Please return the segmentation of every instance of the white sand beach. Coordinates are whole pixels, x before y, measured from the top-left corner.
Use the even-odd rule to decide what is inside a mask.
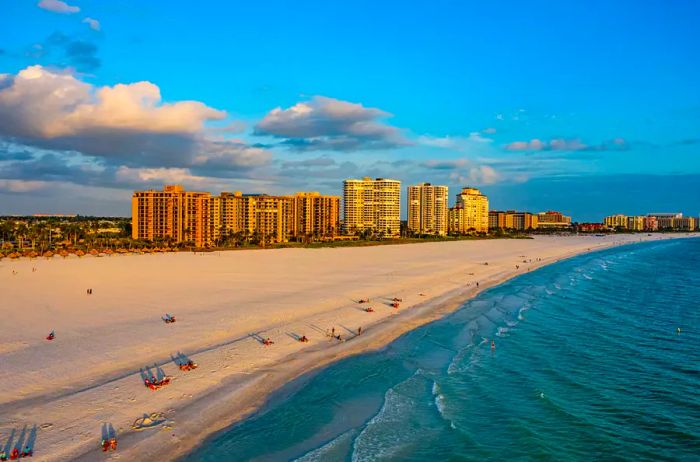
[[[36,425],[33,461],[110,459],[143,460],[156,457],[168,461],[189,451],[207,435],[255,411],[271,392],[299,375],[345,356],[381,347],[404,332],[452,311],[480,290],[562,258],[623,243],[681,237],[677,234],[554,237],[538,236],[533,239],[464,241],[349,248],[252,250],[197,254],[189,253],[0,261],[0,451],[14,432],[13,445],[26,426],[25,439]],[[175,380],[156,392],[145,387],[139,370],[156,364]],[[119,450],[102,455],[100,445],[102,424],[112,424],[119,436]],[[200,365],[195,371],[181,372],[172,358],[181,352]],[[153,412],[159,415],[151,429],[132,430],[135,420]],[[166,312],[175,316],[178,322],[166,325],[161,318]],[[328,338],[325,333],[333,327],[343,342]],[[389,305],[393,296],[403,300],[397,310]],[[265,347],[258,339],[269,337],[275,344]],[[51,342],[44,338],[54,329],[57,337]],[[296,340],[301,334],[309,338],[308,344]],[[357,304],[361,298],[369,298],[371,303]],[[363,310],[372,305],[374,313]]]

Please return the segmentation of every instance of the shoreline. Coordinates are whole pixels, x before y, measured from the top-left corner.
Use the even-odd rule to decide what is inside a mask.
[[[175,460],[195,450],[209,437],[248,417],[258,411],[267,403],[270,396],[290,382],[310,374],[344,358],[381,349],[405,333],[456,311],[467,301],[481,292],[527,272],[522,269],[491,268],[493,274],[479,280],[479,287],[462,281],[452,288],[433,295],[429,298],[414,298],[416,302],[369,325],[359,337],[353,337],[342,343],[314,342],[301,350],[294,347],[260,367],[246,368],[224,377],[204,388],[205,392],[195,397],[191,394],[180,403],[167,403],[166,409],[160,409],[166,421],[156,430],[120,432],[120,448],[115,457],[156,457]],[[603,250],[619,245],[693,236],[683,235],[669,237],[656,235],[651,239],[639,239],[633,234],[631,238],[619,240],[612,239],[597,243],[590,238],[581,238],[587,245],[560,252],[529,264],[529,271],[581,254]],[[69,454],[73,460],[93,460],[100,450],[95,443],[94,450],[83,451],[83,444]],[[211,346],[196,355],[216,353],[226,347],[225,343]],[[63,397],[51,398],[46,395],[26,398],[32,401],[62,401]],[[89,393],[79,390],[68,390],[65,399],[70,400]],[[129,378],[117,379],[106,384],[101,380],[97,387],[116,385]],[[42,460],[49,455],[44,449],[36,455]],[[0,404],[0,412],[5,407],[13,408],[12,403]],[[178,399],[173,394],[169,400]]]

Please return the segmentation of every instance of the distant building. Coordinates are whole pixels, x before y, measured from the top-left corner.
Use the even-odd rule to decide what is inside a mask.
[[[647,231],[658,231],[658,221],[656,217],[652,216],[648,216],[644,217],[644,230]]]
[[[627,229],[628,225],[628,215],[617,214],[616,215],[606,216],[603,221],[606,226],[613,229]]]
[[[488,232],[489,228],[488,198],[475,188],[465,187],[461,191],[457,196],[456,205],[448,210],[448,230],[452,233],[465,234],[471,232]]]
[[[361,179],[348,179],[344,181],[343,196],[344,201],[343,216],[343,231],[347,234],[354,234],[358,232],[368,231],[382,233],[388,236],[398,237],[400,233],[400,181],[391,179],[378,178],[374,180],[368,177]]]
[[[646,216],[649,217],[655,218],[658,224],[658,230],[671,230],[678,229],[679,220],[683,219],[683,214],[678,212],[679,213],[651,213]]]
[[[489,229],[518,230],[522,231],[529,230],[534,230],[538,228],[538,216],[528,212],[506,211],[489,211]]]
[[[627,222],[627,229],[631,231],[645,231],[645,216],[629,216]]]
[[[264,242],[285,242],[293,238],[331,238],[338,234],[340,198],[336,196],[323,196],[316,192],[298,193],[293,196],[273,196],[262,194],[243,194],[239,192],[224,192],[217,196],[202,192],[185,192],[181,186],[165,186],[163,191],[147,191],[135,192],[132,199],[132,238],[146,240],[169,240],[174,243],[191,242],[197,247],[205,247],[237,234],[246,237],[255,237]]]
[[[609,228],[603,223],[579,223],[577,226],[577,231],[585,233],[596,232],[600,232]]]
[[[427,234],[446,235],[448,230],[447,227],[448,203],[448,186],[431,185],[430,183],[423,183],[413,186],[409,186],[407,192],[407,207],[408,213],[407,226],[410,231],[421,234]]]
[[[538,212],[538,229],[567,229],[571,228],[571,217],[556,211]]]

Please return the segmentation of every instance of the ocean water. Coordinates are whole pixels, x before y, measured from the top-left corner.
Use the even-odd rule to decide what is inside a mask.
[[[524,275],[481,294],[452,315],[406,334],[378,352],[349,358],[292,383],[272,397],[266,406],[252,417],[212,437],[183,460],[190,461],[509,461],[618,461],[700,461],[700,238],[629,245],[570,259]]]

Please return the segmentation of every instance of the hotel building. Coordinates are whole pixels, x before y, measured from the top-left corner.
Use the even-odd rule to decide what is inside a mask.
[[[524,231],[525,230],[534,230],[538,228],[538,216],[528,212],[506,211],[489,211],[489,230],[502,229],[506,230],[508,229]]]
[[[319,237],[330,238],[336,236],[339,228],[339,218],[340,198],[336,196],[323,196],[316,192],[298,193],[293,196],[273,196],[262,194],[244,194],[240,192],[224,192],[217,196],[206,193],[185,192],[181,186],[165,186],[163,191],[152,191],[135,192],[132,199],[132,238],[145,240],[168,239],[175,243],[192,241],[195,247],[205,247],[216,243],[224,237],[240,233],[244,236],[257,238],[263,242],[285,242],[293,238]]]
[[[448,230],[447,227],[448,203],[448,186],[442,186],[432,185],[429,183],[423,183],[413,186],[409,186],[407,190],[407,207],[408,213],[407,226],[409,230],[419,234],[427,234],[446,235]]]
[[[538,222],[538,229],[566,229],[571,228],[571,217],[556,211],[548,211],[546,212],[541,212],[537,214]]]
[[[346,234],[353,234],[364,231],[377,232],[382,232],[389,236],[397,237],[400,233],[400,181],[391,179],[378,178],[374,180],[368,177],[361,179],[348,179],[343,182],[343,190],[344,205],[343,214],[343,229]]]
[[[471,232],[488,232],[489,226],[488,198],[475,188],[465,187],[460,193],[456,195],[456,205],[448,210],[448,229],[450,233],[465,234]]]

